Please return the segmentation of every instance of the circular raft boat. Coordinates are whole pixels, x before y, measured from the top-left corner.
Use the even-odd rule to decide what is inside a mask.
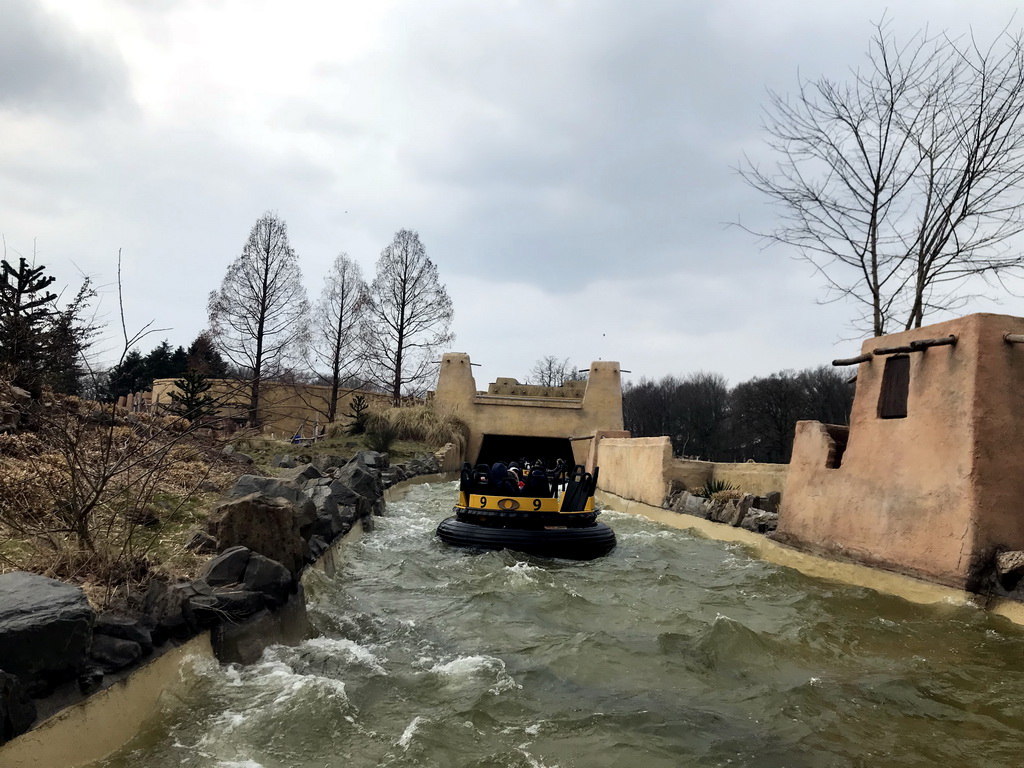
[[[537,556],[584,560],[600,557],[610,552],[616,545],[615,533],[607,525],[597,522],[593,496],[598,472],[588,473],[579,465],[569,474],[560,467],[550,471],[537,467],[529,469],[520,484],[514,466],[511,472],[503,463],[491,466],[463,467],[458,500],[454,508],[454,515],[441,522],[436,533],[446,544],[483,549],[509,549]]]

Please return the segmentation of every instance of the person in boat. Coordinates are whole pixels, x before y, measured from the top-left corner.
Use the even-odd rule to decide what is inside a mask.
[[[507,465],[501,462],[498,462],[491,466],[489,479],[490,493],[505,496],[519,496],[519,491],[518,485],[509,474]]]

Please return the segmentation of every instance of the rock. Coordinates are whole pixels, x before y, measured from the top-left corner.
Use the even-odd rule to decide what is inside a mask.
[[[154,644],[162,644],[167,638],[187,639],[197,632],[198,625],[189,601],[196,592],[189,583],[169,585],[161,581],[152,581],[143,602],[143,611],[154,620],[155,624],[152,634]]]
[[[316,485],[308,490],[309,497],[316,509],[318,518],[326,514],[337,513],[338,509],[338,501],[329,485]]]
[[[375,451],[364,450],[357,452],[353,458],[347,463],[352,464],[357,464],[366,469],[380,471],[388,467],[389,461],[386,455]]]
[[[311,480],[316,480],[324,477],[324,473],[312,464],[305,464],[282,474],[281,479],[287,482],[291,482],[303,487]]]
[[[43,576],[21,572],[0,574],[0,662],[4,671],[18,676],[28,686],[42,680],[45,687],[61,681],[75,679],[81,671],[91,638],[95,614],[81,589]]]
[[[339,536],[346,532],[348,528],[347,522],[336,508],[334,512],[325,512],[318,517],[316,522],[310,531],[307,541],[311,540],[314,536],[318,536],[329,543],[333,541]],[[345,510],[352,510],[352,507],[346,507]]]
[[[770,511],[753,508],[747,512],[741,523],[741,527],[756,533],[764,534],[776,530],[778,525],[778,514]]]
[[[295,458],[287,454],[279,455],[274,458],[272,462],[272,466],[281,468],[290,469],[295,468],[297,465]]]
[[[255,463],[252,457],[246,454],[234,450],[232,453],[226,455],[226,458],[234,462],[249,465]]]
[[[89,652],[90,661],[99,669],[107,674],[118,671],[132,665],[142,657],[143,651],[139,643],[102,634],[94,636],[92,645]]]
[[[316,508],[304,490],[299,484],[274,478],[269,478],[248,474],[242,476],[227,494],[229,498],[239,498],[256,493],[269,497],[277,497],[285,499],[293,505],[299,527],[307,526],[315,520],[316,514]]]
[[[677,495],[672,501],[670,505],[671,510],[681,514],[687,514],[707,519],[709,512],[709,506],[707,500],[701,497],[693,495],[684,490]]]
[[[208,595],[201,595],[191,598],[191,606],[201,626],[212,626],[225,621],[237,622],[263,610],[265,600],[263,595],[258,592],[240,589],[218,590]]]
[[[251,555],[251,551],[246,546],[236,546],[225,550],[207,563],[200,573],[200,578],[212,587],[216,587],[240,583]]]
[[[148,626],[143,626],[146,622],[108,613],[104,613],[98,617],[94,626],[94,640],[96,635],[103,635],[119,639],[132,641],[138,644],[142,650],[143,655],[147,655],[153,651],[152,633]]]
[[[279,605],[286,601],[289,593],[293,590],[294,584],[291,572],[280,563],[257,553],[253,553],[247,565],[241,583],[244,588],[264,595],[273,603]]]
[[[37,714],[36,708],[20,680],[16,675],[0,670],[0,745],[27,731],[35,721]]]
[[[297,573],[303,565],[305,546],[293,505],[282,497],[269,497],[255,493],[219,504],[211,514],[211,531],[224,547],[243,546],[279,562],[292,572]],[[307,499],[311,508],[315,511],[311,501]]]
[[[781,496],[781,492],[771,492],[759,498],[754,506],[763,511],[777,514],[779,511]]]
[[[317,470],[326,475],[332,473],[338,468],[343,466],[347,463],[348,459],[342,456],[334,455],[322,455],[314,458],[312,463]]]
[[[81,693],[88,695],[99,689],[102,685],[104,678],[104,673],[99,669],[95,667],[87,667],[85,671],[80,674],[78,678],[78,686]]]
[[[216,539],[208,533],[199,529],[195,529],[190,533],[184,546],[186,550],[192,551],[198,554],[210,554],[214,553],[218,550],[219,545]]]
[[[383,485],[380,478],[379,472],[372,472],[359,462],[354,459],[334,473],[335,480],[339,481],[357,494],[365,498],[372,503],[380,499],[383,495]]]
[[[1024,576],[1024,551],[1002,551],[996,555],[995,562],[996,575],[1000,585],[1009,591],[1013,591]]]
[[[310,552],[311,561],[314,561],[318,559],[329,549],[329,545],[326,539],[319,535],[314,535],[310,537],[308,544]]]

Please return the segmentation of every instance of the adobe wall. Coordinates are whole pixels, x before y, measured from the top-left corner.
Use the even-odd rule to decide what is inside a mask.
[[[910,353],[910,376],[906,418],[878,418],[878,407],[886,355],[859,364],[848,445],[837,468],[826,466],[836,444],[819,422],[798,422],[777,537],[808,550],[928,578],[957,587],[968,587],[995,547],[1024,550],[1024,517],[1018,511],[1024,494],[1024,450],[1024,346],[1005,344],[1002,334],[1024,332],[1024,319],[990,314],[979,314],[863,342],[862,352],[908,345],[911,340],[957,335],[957,344]]]
[[[667,469],[672,457],[671,440],[667,437],[648,437],[644,438],[604,438],[598,443],[596,461],[599,467],[598,488],[619,497],[636,500],[660,508],[668,494]]]
[[[278,382],[264,382],[261,386],[260,416],[264,430],[272,436],[289,438],[299,432],[305,437],[311,437],[315,425],[325,426],[331,387],[309,384],[289,384]],[[249,386],[228,380],[214,380],[209,394],[213,397],[222,398],[226,404],[220,410],[221,415],[243,419],[248,415]],[[391,397],[378,392],[352,391],[342,389],[337,400],[338,419],[344,419],[355,397],[362,395],[372,410],[390,407]],[[177,392],[174,378],[154,380],[151,396],[152,407],[167,407],[171,406],[170,392]]]
[[[563,438],[588,437],[598,430],[623,430],[620,368],[617,362],[593,362],[586,382],[570,382],[566,387],[534,387],[520,384],[513,379],[498,379],[486,393],[478,392],[468,354],[447,352],[443,357],[433,403],[438,409],[452,414],[463,420],[470,429],[465,459],[473,463],[478,455],[485,435],[502,435]],[[586,464],[590,449],[589,440],[577,440],[572,443],[576,463]]]
[[[673,486],[691,491],[700,489],[714,481],[722,481],[746,493],[761,496],[774,492],[783,492],[789,467],[785,464],[755,463],[726,463],[674,458],[669,463],[667,469],[667,479]]]

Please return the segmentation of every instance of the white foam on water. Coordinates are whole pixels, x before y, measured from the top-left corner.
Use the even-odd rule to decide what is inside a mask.
[[[246,760],[237,761],[233,760],[229,761],[218,761],[215,766],[218,768],[265,768],[262,764],[255,761],[246,759]]]
[[[365,667],[382,676],[387,676],[388,674],[381,661],[370,648],[348,639],[337,639],[326,637],[319,637],[308,640],[303,644],[310,647],[317,648],[342,655],[347,662]]]
[[[509,586],[520,586],[533,584],[537,583],[537,579],[531,575],[531,571],[538,572],[543,571],[539,567],[531,565],[524,561],[519,561],[512,565],[504,568]]]
[[[430,672],[447,679],[454,684],[459,685],[470,683],[474,680],[495,675],[495,684],[489,689],[491,693],[496,694],[506,690],[523,688],[505,671],[505,663],[500,659],[494,657],[478,655],[459,657],[449,662],[436,664],[431,668]]]
[[[520,748],[519,750],[526,759],[531,767],[532,768],[559,768],[558,764],[551,764],[549,765],[542,762],[524,749]]]
[[[405,729],[396,744],[407,751],[411,743],[413,737],[419,727],[420,723],[424,721],[423,717],[416,715]]]

